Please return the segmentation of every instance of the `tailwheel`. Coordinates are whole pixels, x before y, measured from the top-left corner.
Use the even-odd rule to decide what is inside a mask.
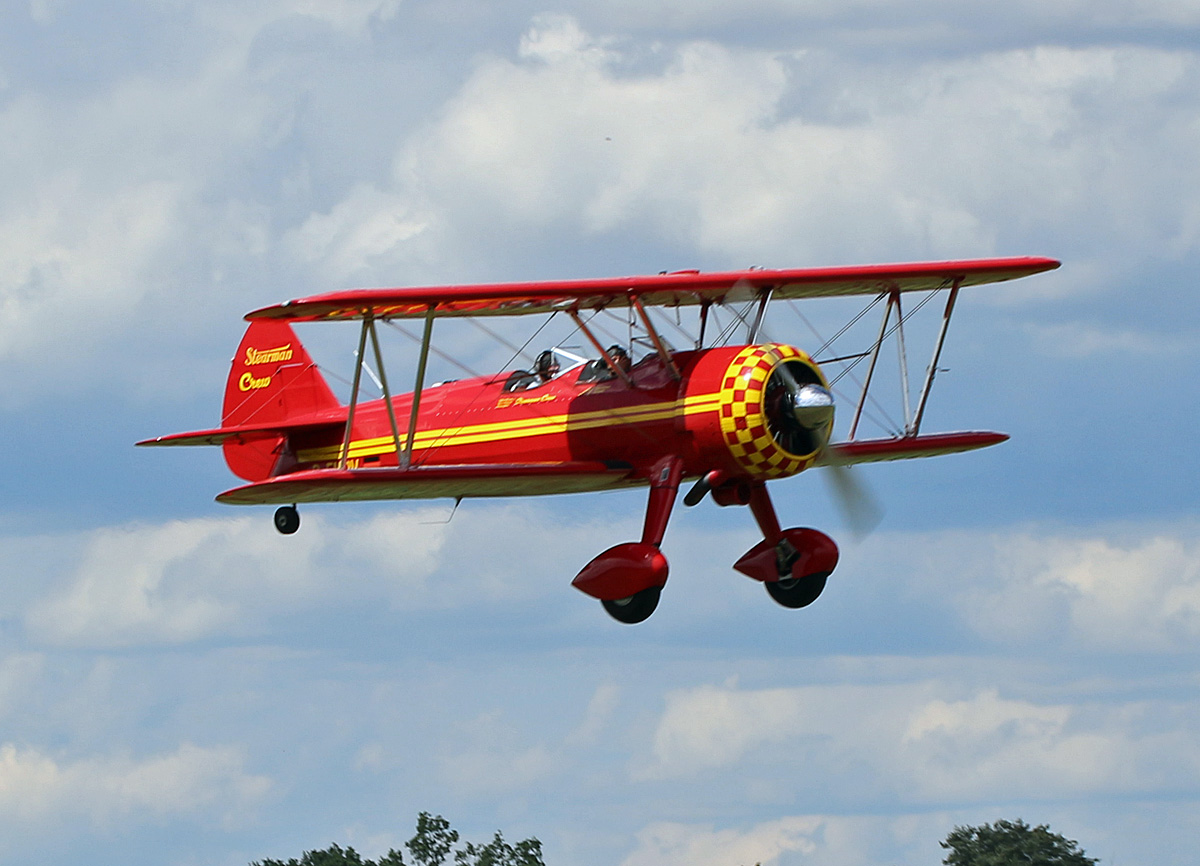
[[[644,621],[653,613],[657,606],[662,590],[662,586],[652,586],[627,597],[614,600],[602,600],[602,604],[609,615],[618,621],[625,624],[636,624]]]
[[[298,529],[300,525],[300,518],[298,510],[295,506],[283,506],[278,508],[274,515],[274,523],[275,527],[279,533],[286,535],[294,534]]]
[[[830,572],[819,572],[798,578],[790,577],[763,583],[769,594],[777,603],[787,608],[796,609],[806,607],[816,600],[823,590]]]

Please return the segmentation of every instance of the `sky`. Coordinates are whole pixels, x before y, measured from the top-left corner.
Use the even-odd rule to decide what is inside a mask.
[[[0,6],[0,430],[12,456],[0,474],[0,863],[243,864],[341,843],[374,858],[410,838],[419,811],[442,814],[469,840],[539,838],[554,866],[905,866],[941,862],[939,842],[954,826],[1020,818],[1061,832],[1106,864],[1192,864],[1200,824],[1200,530],[1195,439],[1200,319],[1200,4],[1192,0],[1023,0],[987,6],[934,0],[763,0],[639,1],[206,0],[31,1]],[[640,626],[620,626],[568,582],[594,554],[639,534],[645,491],[525,499],[306,507],[296,536],[276,535],[267,509],[217,506],[212,497],[236,483],[215,449],[134,449],[137,439],[217,425],[226,372],[250,309],[322,291],[354,287],[615,276],[684,268],[793,267],[1005,255],[1052,255],[1061,270],[962,294],[923,429],[1002,429],[1013,439],[981,453],[856,468],[884,516],[865,538],[850,531],[817,471],[770,485],[784,525],[817,526],[839,540],[843,557],[822,598],[805,611],[784,610],[729,566],[758,539],[745,509],[677,508],[663,544],[672,572],[656,614]],[[489,371],[509,354],[468,328],[438,330],[439,349]],[[350,374],[354,334],[333,327],[301,334],[323,363]],[[816,337],[786,305],[767,320],[768,336],[811,349]],[[816,331],[827,335],[862,305],[804,307]],[[406,375],[405,338],[391,333],[394,380]]]

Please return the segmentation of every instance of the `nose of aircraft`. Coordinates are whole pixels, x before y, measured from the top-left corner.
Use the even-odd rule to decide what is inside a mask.
[[[793,402],[792,412],[797,422],[806,429],[816,431],[831,422],[834,411],[834,401],[830,392],[820,385],[811,383],[802,386],[793,392]]]

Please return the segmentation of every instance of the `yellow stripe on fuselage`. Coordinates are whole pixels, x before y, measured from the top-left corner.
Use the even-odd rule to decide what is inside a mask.
[[[414,450],[492,442],[612,426],[668,420],[680,414],[691,415],[718,410],[720,403],[720,393],[686,397],[682,400],[607,410],[599,410],[574,414],[561,414],[499,422],[417,431],[414,441]],[[396,451],[394,438],[390,435],[350,441],[347,458],[357,458],[392,453]],[[296,456],[301,463],[322,462],[339,459],[343,447],[339,445],[301,450]]]

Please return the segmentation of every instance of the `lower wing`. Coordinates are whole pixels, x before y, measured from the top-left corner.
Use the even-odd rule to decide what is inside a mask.
[[[617,487],[628,481],[633,470],[628,464],[597,462],[540,464],[467,465],[401,468],[396,467],[310,470],[291,473],[229,490],[215,497],[218,502],[241,505],[290,504],[315,502],[478,497],[498,497],[583,492]]]
[[[1008,434],[980,431],[967,431],[899,437],[888,439],[856,440],[830,444],[814,465],[850,465],[861,463],[930,457],[982,448],[1001,443],[1009,438]]]

